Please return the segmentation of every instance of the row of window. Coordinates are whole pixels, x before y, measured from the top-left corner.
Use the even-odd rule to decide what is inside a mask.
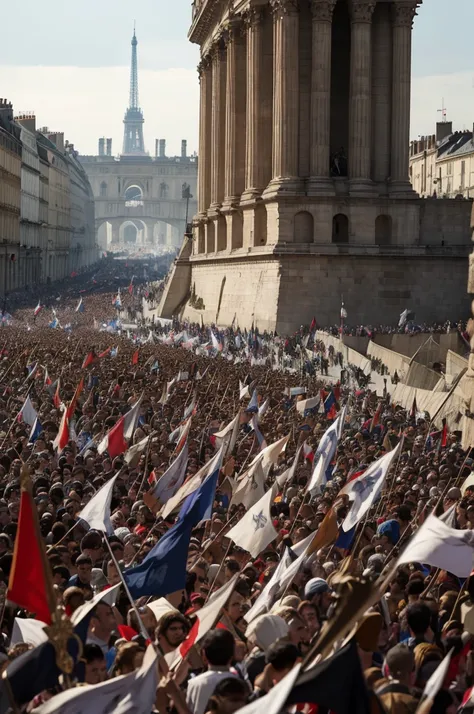
[[[133,185],[126,189],[124,196],[125,201],[142,201],[144,196],[143,191],[139,186]],[[170,186],[164,182],[162,182],[159,187],[159,198],[166,199],[170,197]],[[103,198],[107,197],[108,193],[108,187],[106,182],[102,182],[100,186],[100,197]],[[181,197],[184,198],[191,187],[188,183],[184,182],[181,187]]]

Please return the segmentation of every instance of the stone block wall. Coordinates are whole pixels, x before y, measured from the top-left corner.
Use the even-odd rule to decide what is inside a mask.
[[[301,324],[309,324],[314,315],[321,326],[339,324],[341,300],[343,296],[349,324],[397,324],[401,312],[406,308],[415,310],[418,321],[458,319],[468,314],[469,300],[465,292],[466,260],[461,258],[445,260],[426,258],[392,257],[312,256],[283,256],[282,262],[276,326],[280,334],[286,334]]]
[[[471,245],[470,230],[470,222],[472,201],[465,199],[427,199],[420,201],[420,244],[442,245],[443,240],[445,245]]]

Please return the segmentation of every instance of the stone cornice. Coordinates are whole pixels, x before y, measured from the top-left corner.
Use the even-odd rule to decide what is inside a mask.
[[[332,22],[333,13],[336,4],[336,0],[311,0],[311,12],[314,20],[324,22]]]

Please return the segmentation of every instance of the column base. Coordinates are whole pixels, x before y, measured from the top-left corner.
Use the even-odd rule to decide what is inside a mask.
[[[239,205],[240,201],[240,196],[229,196],[225,198],[220,211],[224,215],[228,215],[236,210]]]
[[[264,191],[262,195],[263,198],[267,198],[281,196],[295,196],[304,193],[304,182],[300,177],[294,176],[288,177],[277,177],[272,179]]]
[[[215,218],[219,215],[221,207],[221,203],[212,203],[209,207],[207,211],[207,217],[211,219]]]
[[[246,189],[242,194],[240,198],[240,204],[250,204],[256,201],[261,198],[262,194],[262,189],[260,188],[251,187]]]
[[[398,181],[394,180],[389,182],[389,193],[390,197],[394,198],[398,198],[413,199],[418,198],[418,194],[414,190],[409,180],[403,181]]]
[[[369,179],[359,178],[354,178],[349,180],[349,195],[356,197],[373,197],[377,193],[376,187],[373,182]]]
[[[306,192],[308,196],[334,196],[336,192],[333,181],[329,177],[325,177],[311,176],[307,181],[307,188]]]

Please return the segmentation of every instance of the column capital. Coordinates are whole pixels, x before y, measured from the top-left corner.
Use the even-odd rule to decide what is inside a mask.
[[[256,7],[250,7],[243,13],[242,17],[243,23],[243,27],[244,31],[245,31],[260,24],[262,21],[264,13],[264,10],[262,6],[258,6]]]
[[[336,4],[336,0],[311,0],[311,12],[314,20],[318,21],[331,23],[334,9]]]
[[[204,72],[210,68],[211,64],[211,57],[209,54],[205,54],[207,55],[202,56],[200,61],[197,66],[197,70],[199,78],[201,78]]]
[[[411,28],[413,25],[414,18],[417,13],[418,2],[402,2],[400,3],[392,3],[392,21],[394,26],[399,27],[407,27]]]
[[[209,53],[210,58],[211,62],[215,62],[221,60],[225,60],[226,56],[226,43],[225,36],[224,32],[220,32],[219,34],[210,48]]]
[[[350,4],[351,23],[371,23],[373,14],[376,4],[376,0],[353,0]]]
[[[299,5],[298,0],[270,0],[270,7],[275,17],[289,15],[293,15],[298,13],[299,9]]]
[[[236,41],[242,34],[243,24],[242,17],[239,16],[229,20],[224,29],[223,36],[223,42],[228,45]]]

